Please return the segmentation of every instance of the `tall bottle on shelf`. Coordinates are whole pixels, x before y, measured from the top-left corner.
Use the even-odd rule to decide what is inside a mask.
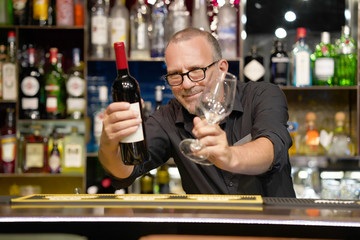
[[[282,41],[278,39],[274,40],[274,45],[273,50],[270,56],[270,82],[273,83],[277,85],[284,86],[289,85],[289,72],[288,74],[290,60],[286,51],[284,47],[284,45]]]
[[[95,5],[91,8],[91,12],[90,16],[91,18],[91,29],[90,33],[91,45],[91,56],[95,58],[104,58],[108,56],[108,41],[109,43],[108,34],[108,14],[105,8],[105,2],[102,0],[96,0]]]
[[[71,119],[83,119],[85,112],[85,100],[84,95],[86,86],[83,74],[83,64],[80,59],[80,48],[73,48],[73,55],[72,66],[68,75],[66,83],[67,96],[66,105],[67,117]]]
[[[292,73],[292,85],[297,87],[312,86],[312,77],[311,64],[310,59],[311,51],[309,47],[306,43],[306,28],[297,28],[297,40],[292,51],[291,61],[292,65],[291,67]]]
[[[2,68],[2,67],[4,63],[5,63],[7,59],[6,46],[2,44],[0,46],[0,99],[2,99],[3,89],[2,91],[3,85]]]
[[[99,149],[98,148],[100,143],[100,139],[102,131],[103,124],[104,112],[108,104],[108,87],[106,86],[100,86],[99,89],[99,101],[100,103],[97,110],[94,112],[93,119],[93,131],[95,146],[95,150]]]
[[[255,82],[260,81],[264,81],[265,70],[263,62],[263,58],[262,56],[258,54],[257,47],[252,45],[250,53],[245,57],[244,66],[244,71],[243,69],[244,74],[244,78],[245,82],[253,81]]]
[[[170,39],[173,34],[190,26],[190,13],[187,8],[185,4],[185,0],[176,0],[169,4],[169,11],[167,17],[166,42]]]
[[[17,145],[15,115],[15,108],[10,106],[6,108],[5,126],[0,129],[0,161],[1,161],[0,165],[1,167],[0,172],[5,173],[15,173],[16,167],[16,163],[17,155],[16,157],[17,149]]]
[[[48,69],[45,74],[45,84],[46,106],[46,118],[51,119],[58,119],[65,118],[65,113],[66,107],[65,103],[66,99],[66,94],[65,79],[63,75],[62,69],[60,69],[61,65],[58,62],[58,48],[50,48],[50,64]]]
[[[154,193],[155,179],[153,175],[149,172],[145,173],[140,179],[140,193],[143,194],[152,194]]]
[[[56,25],[59,26],[73,26],[74,24],[74,0],[56,0],[56,5],[55,3],[56,9]]]
[[[49,7],[49,3],[52,3],[48,0],[33,0],[32,3],[32,25],[34,25],[43,26],[48,25],[49,15],[49,11],[48,13]]]
[[[334,79],[335,73],[335,54],[334,47],[330,40],[330,32],[321,32],[321,42],[315,46],[315,52],[311,56],[314,63],[313,69],[314,73],[314,81],[315,85],[326,85],[331,86],[335,85]]]
[[[222,54],[224,58],[229,59],[235,59],[237,56],[237,11],[235,7],[230,3],[230,0],[226,0],[224,5],[219,9],[218,16],[218,23],[217,30],[218,40],[222,50]]]
[[[141,101],[140,90],[138,82],[129,74],[128,65],[125,52],[125,47],[123,42],[115,43],[114,46],[116,56],[117,76],[112,85],[112,93],[113,101],[125,101],[131,103],[131,108],[139,113],[139,117],[143,118],[142,106]],[[138,127],[136,132],[123,139],[119,144],[120,144],[122,160],[127,165],[134,165],[142,163],[148,159],[148,155],[146,143],[144,120]]]
[[[166,5],[164,1],[165,0],[157,0],[152,8],[151,20],[152,20],[151,42],[151,57],[164,57],[165,48],[166,42],[166,31],[165,33],[166,20],[168,12]]]
[[[84,0],[74,0],[74,25],[80,27],[84,26],[84,19],[85,15],[84,11]]]
[[[19,103],[19,110],[20,108],[19,114],[21,119],[40,119],[42,114],[41,103],[41,88],[43,88],[43,77],[39,70],[36,66],[35,55],[35,48],[29,47],[27,51],[28,55],[27,67],[22,68],[20,75]]]
[[[1,1],[0,2],[0,25],[12,25],[13,23],[13,7],[12,0],[3,0]]]
[[[157,85],[156,87],[155,85],[155,110],[158,110],[162,104],[163,98],[163,91],[165,87],[161,85]]]
[[[129,45],[129,12],[127,8],[123,3],[123,0],[116,0],[115,4],[112,8],[110,12],[109,22],[110,24],[110,28],[109,30],[110,34],[109,49],[112,49],[112,47],[115,42],[119,42],[121,41],[125,43],[125,45],[126,49]],[[111,58],[115,58],[115,53],[114,51],[110,51],[110,56]]]
[[[7,56],[7,59],[5,63],[3,63],[2,70],[2,85],[3,83],[2,90],[2,96],[4,100],[16,100],[17,98],[17,60],[16,56],[17,54],[16,43],[15,32],[13,31],[9,31],[8,34]]]
[[[64,150],[63,154],[64,153],[62,165],[62,173],[78,173],[82,174],[85,173],[85,140],[84,136],[79,134],[78,129],[77,127],[72,127],[71,129],[71,133],[66,135],[65,134],[63,146]]]
[[[306,121],[306,132],[304,133],[303,134],[300,145],[300,154],[313,156],[316,155],[320,155],[324,153],[324,149],[323,148],[320,144],[320,135],[316,125],[317,119],[317,115],[313,112],[308,112],[305,119]]]
[[[51,144],[50,142],[50,138],[49,141],[48,148],[50,148],[49,151],[49,161],[48,159],[49,165],[49,169],[50,173],[60,173],[61,171],[61,156],[59,142],[59,137],[57,132],[56,129],[54,129],[51,135]]]
[[[26,25],[28,24],[29,14],[29,9],[30,1],[28,0],[23,1],[17,0],[13,0],[13,21],[14,25]]]
[[[170,175],[168,169],[168,165],[166,164],[164,164],[158,168],[157,171],[156,176],[157,188],[158,188],[157,192],[160,194],[169,194],[170,192]]]
[[[150,46],[149,29],[151,13],[150,12],[151,10],[145,2],[145,0],[137,0],[135,4],[132,7],[130,13],[130,45],[131,49],[130,50],[130,54],[131,58],[136,59],[146,59],[150,58]]]
[[[198,28],[206,31],[210,32],[210,24],[208,14],[207,15],[208,10],[207,1],[205,0],[195,0],[193,1],[192,12],[192,27]]]
[[[342,27],[341,38],[337,41],[335,46],[336,52],[336,74],[337,84],[341,86],[347,86],[356,85],[357,73],[357,49],[355,40],[351,37],[350,32],[350,27],[346,25]]]

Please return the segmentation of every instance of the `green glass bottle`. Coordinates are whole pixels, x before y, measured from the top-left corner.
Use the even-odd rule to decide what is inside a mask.
[[[65,118],[65,97],[66,93],[65,80],[62,69],[61,68],[61,64],[58,64],[58,48],[50,48],[50,65],[45,75],[45,84],[46,106],[46,118],[51,119],[60,119]]]
[[[332,86],[334,85],[335,67],[335,52],[334,45],[330,41],[330,32],[321,32],[321,42],[315,46],[315,51],[312,56],[312,60],[314,61],[314,69],[313,71],[314,75],[315,85],[321,85],[319,86],[325,85]]]
[[[350,26],[343,26],[342,31],[341,38],[337,41],[336,46],[336,80],[338,85],[343,86],[350,86],[355,85],[356,81],[357,63],[357,52],[356,54],[357,49],[355,40],[350,36]]]

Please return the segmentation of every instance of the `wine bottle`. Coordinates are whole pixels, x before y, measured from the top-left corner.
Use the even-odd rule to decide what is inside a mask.
[[[21,119],[40,119],[41,114],[40,107],[41,88],[43,87],[42,79],[42,75],[39,71],[35,64],[35,49],[31,46],[28,50],[28,61],[27,66],[22,69],[20,76],[20,89],[19,93],[20,101],[19,103],[20,107],[20,111],[19,111]]]
[[[141,101],[140,90],[139,85],[135,78],[129,74],[128,65],[126,57],[125,47],[123,42],[119,42],[114,44],[116,58],[117,72],[117,76],[112,85],[112,93],[113,101],[125,101],[131,103],[131,109],[135,110],[139,112],[139,117],[143,118],[142,106]],[[146,145],[145,132],[144,121],[139,125],[138,130],[134,133],[121,140],[120,144],[122,160],[127,165],[134,165],[143,163],[144,161],[148,159],[148,154]]]
[[[5,127],[1,128],[0,135],[1,133],[0,144],[0,150],[1,156],[0,156],[2,168],[1,172],[6,173],[15,173],[16,157],[16,151],[17,141],[16,137],[15,118],[15,109],[12,107],[8,107],[6,110]]]

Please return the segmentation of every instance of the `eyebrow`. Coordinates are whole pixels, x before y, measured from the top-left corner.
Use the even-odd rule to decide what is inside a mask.
[[[188,69],[186,72],[196,69],[200,69],[205,67],[204,66],[200,66],[194,65],[196,66],[191,66],[191,67],[186,69]],[[177,70],[172,70],[174,71],[170,71],[166,74],[168,75],[173,74],[179,74],[184,73]]]

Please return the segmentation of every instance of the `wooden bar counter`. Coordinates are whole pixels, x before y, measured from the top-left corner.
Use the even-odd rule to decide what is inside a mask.
[[[89,239],[139,239],[145,236],[157,234],[188,235],[200,235],[223,236],[227,236],[287,238],[338,239],[360,239],[360,201],[348,200],[327,200],[268,198],[262,198],[258,196],[240,196],[232,195],[226,196],[214,195],[113,195],[109,194],[97,195],[76,194],[72,195],[51,195],[42,194],[23,197],[2,197],[0,203],[0,240],[2,234],[51,234],[56,233],[81,235]]]

